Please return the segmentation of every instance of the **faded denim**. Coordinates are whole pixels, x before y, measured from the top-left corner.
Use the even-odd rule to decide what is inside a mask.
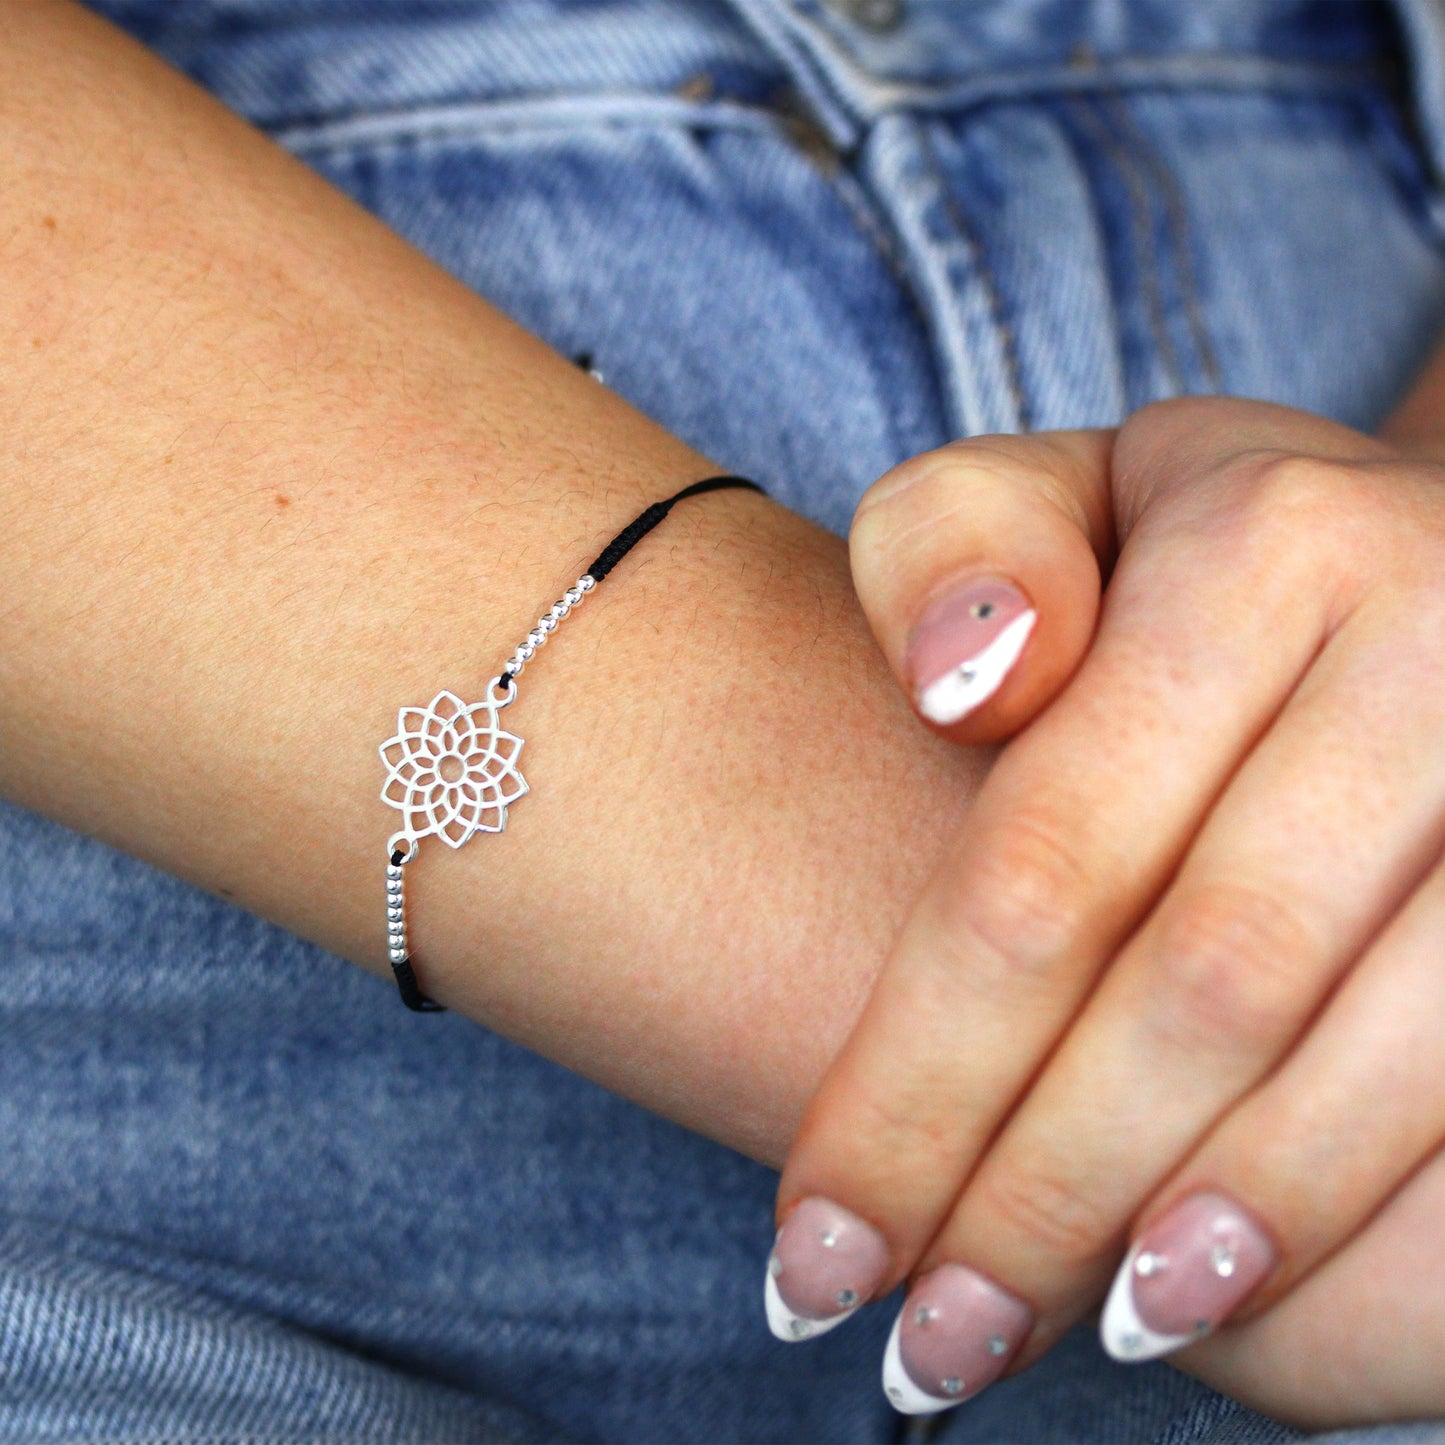
[[[609,384],[713,457],[837,530],[870,480],[903,457],[971,432],[1107,423],[1157,397],[1220,390],[1286,401],[1369,426],[1398,394],[1445,321],[1445,83],[1439,7],[1293,0],[712,0],[512,0],[404,5],[384,0],[107,0],[104,10],[560,350],[593,353]],[[0,808],[0,1415],[0,1440],[879,1442],[904,1434],[877,1385],[888,1307],[799,1350],[772,1340],[759,1301],[775,1176],[453,1016],[413,1018],[388,987],[253,917],[17,808]],[[1117,1367],[1081,1329],[1041,1365],[926,1427],[937,1440],[1266,1445],[1299,1437],[1161,1365]],[[1441,1441],[1445,1430],[1425,1426],[1331,1437],[1379,1445]]]

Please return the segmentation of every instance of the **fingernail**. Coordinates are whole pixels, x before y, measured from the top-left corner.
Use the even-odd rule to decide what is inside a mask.
[[[1037,619],[1030,601],[1014,584],[998,578],[975,579],[950,592],[927,609],[911,637],[906,660],[919,712],[941,726],[957,722],[994,695],[1019,657]]]
[[[858,1216],[824,1198],[805,1198],[791,1211],[777,1235],[765,1277],[765,1303],[769,1325],[778,1339],[793,1341],[815,1337],[835,1327],[869,1300],[888,1270],[888,1246],[882,1234]]]
[[[1266,1232],[1243,1208],[1222,1194],[1202,1193],[1188,1197],[1149,1227],[1133,1245],[1112,1285],[1101,1322],[1101,1337],[1108,1353],[1121,1361],[1140,1361],[1158,1357],[1210,1332],[1241,1304],[1274,1268],[1279,1254]]]
[[[885,1354],[882,1380],[885,1393],[897,1411],[913,1415],[937,1413],[974,1396],[999,1377],[1032,1329],[1033,1313],[1028,1305],[980,1273],[961,1265],[945,1264],[924,1275],[911,1289],[893,1327]]]

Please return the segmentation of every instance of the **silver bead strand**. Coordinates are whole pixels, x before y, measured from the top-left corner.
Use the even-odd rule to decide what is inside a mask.
[[[595,579],[585,574],[545,613],[503,666],[503,675],[516,680],[539,648],[543,646],[558,626],[582,601],[596,585]]]
[[[389,959],[394,964],[404,962],[408,955],[405,916],[404,865],[388,861],[386,869],[386,882],[388,945]]]

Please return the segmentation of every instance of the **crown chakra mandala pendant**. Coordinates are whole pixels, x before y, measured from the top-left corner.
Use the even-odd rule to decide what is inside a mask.
[[[514,699],[514,690],[498,697],[495,679],[484,702],[467,704],[450,691],[442,690],[426,708],[402,707],[398,714],[398,732],[378,749],[389,771],[380,797],[403,813],[403,827],[388,840],[388,852],[403,851],[409,862],[423,836],[436,835],[453,848],[460,848],[477,832],[499,832],[505,829],[508,806],[529,790],[516,764],[524,740],[500,727],[498,712]]]
[[[498,714],[516,699],[516,678],[549,635],[597,584],[586,574],[547,612],[490,683],[484,701],[469,703],[445,688],[424,707],[404,706],[398,710],[396,733],[378,748],[387,772],[380,799],[401,813],[401,827],[388,838],[386,878],[388,954],[404,1003],[416,1011],[440,1011],[440,1007],[422,992],[411,963],[407,936],[404,869],[417,855],[421,840],[433,835],[457,850],[478,833],[501,833],[506,827],[509,807],[530,790],[517,764],[524,740],[501,726]]]
[[[403,1002],[416,1012],[442,1009],[421,990],[409,955],[403,870],[417,855],[421,840],[434,835],[456,850],[478,833],[501,833],[506,827],[509,807],[530,790],[517,765],[524,740],[500,726],[499,713],[517,698],[517,680],[528,662],[559,625],[610,572],[614,566],[684,498],[726,488],[762,489],[749,479],[729,475],[706,478],[645,509],[607,544],[587,570],[541,618],[491,681],[484,701],[469,703],[445,688],[425,707],[405,706],[399,708],[396,733],[378,748],[387,772],[380,799],[401,813],[401,827],[388,838],[386,877],[388,954]]]

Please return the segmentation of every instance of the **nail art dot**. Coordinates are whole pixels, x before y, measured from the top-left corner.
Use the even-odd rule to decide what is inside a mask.
[[[947,1396],[957,1396],[963,1392],[964,1382],[960,1377],[947,1377],[941,1382],[943,1391]]]
[[[990,1355],[1001,1356],[1008,1351],[1008,1341],[1003,1335],[994,1334],[989,1336],[986,1347]]]
[[[1143,1345],[1143,1338],[1137,1331],[1127,1331],[1121,1337],[1119,1343],[1123,1350],[1131,1354],[1140,1350]]]
[[[903,1398],[903,1392],[899,1387],[893,1386],[889,1386],[886,1392],[891,1400],[898,1402],[902,1402]]]
[[[838,1237],[836,1231],[831,1229],[827,1229],[820,1232],[819,1238],[822,1245],[826,1248],[833,1248],[837,1245]]]
[[[924,1305],[915,1309],[914,1318],[917,1325],[926,1326],[936,1317],[937,1311],[931,1307]]]
[[[850,1288],[846,1288],[838,1292],[836,1299],[838,1305],[843,1308],[851,1308],[859,1303],[859,1295],[857,1291]]]
[[[811,1322],[798,1318],[794,1318],[789,1323],[789,1331],[795,1339],[803,1339],[808,1337],[812,1334],[813,1326]]]
[[[1166,1265],[1166,1259],[1161,1255],[1148,1251],[1144,1251],[1137,1257],[1134,1267],[1136,1273],[1141,1277],[1148,1278],[1162,1271]]]
[[[993,614],[995,607],[994,603],[986,601],[974,604],[970,610],[973,617],[980,620],[985,620]]]
[[[1194,1330],[1195,1336],[1202,1336],[1210,1333],[1212,1326],[1210,1321],[1202,1319],[1195,1321]]]
[[[777,1278],[783,1271],[783,1266],[781,1261],[775,1253],[770,1259],[768,1268],[771,1276]]]
[[[1219,1243],[1214,1246],[1210,1253],[1210,1265],[1214,1272],[1221,1278],[1229,1278],[1234,1274],[1237,1262],[1235,1251],[1229,1244]]]

